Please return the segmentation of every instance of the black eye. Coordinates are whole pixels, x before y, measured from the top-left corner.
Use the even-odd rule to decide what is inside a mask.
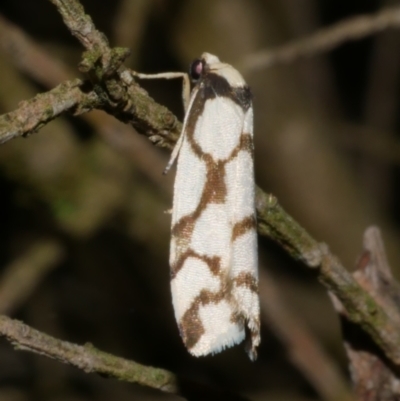
[[[197,59],[193,61],[190,67],[190,71],[189,72],[190,76],[193,81],[197,81],[200,77],[203,71],[204,65],[204,61],[200,60],[201,59]]]

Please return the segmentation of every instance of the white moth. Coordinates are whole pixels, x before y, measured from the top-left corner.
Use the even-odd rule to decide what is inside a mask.
[[[213,55],[205,53],[191,64],[190,77],[196,84],[189,96],[189,77],[183,73],[167,73],[152,75],[136,74],[141,78],[184,78],[184,99],[186,112],[182,132],[167,166],[167,172],[177,157],[177,171],[175,180],[172,219],[170,256],[172,297],[175,315],[183,341],[191,354],[201,356],[217,353],[228,347],[241,342],[247,337],[246,349],[251,360],[257,359],[256,349],[260,342],[260,326],[258,288],[254,169],[253,164],[253,113],[250,90],[239,72]]]

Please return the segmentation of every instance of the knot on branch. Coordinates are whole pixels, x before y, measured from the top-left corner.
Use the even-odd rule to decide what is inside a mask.
[[[95,49],[88,50],[83,53],[82,60],[79,65],[79,70],[83,73],[88,75],[91,80],[97,83],[113,76],[118,71],[122,64],[130,54],[130,50],[126,48],[117,47],[105,52],[101,49],[96,47]]]
[[[129,49],[117,47],[105,52],[96,46],[95,48],[87,51],[83,53],[82,60],[79,65],[79,70],[83,73],[87,75],[99,97],[105,99],[105,104],[109,104],[111,108],[124,110],[128,102],[126,94],[126,87],[120,79],[119,74],[123,63],[130,53]]]
[[[322,264],[324,257],[329,255],[329,249],[327,244],[323,243],[316,243],[315,246],[306,251],[303,252],[302,257],[303,261],[305,262],[307,266],[314,268],[318,267]]]

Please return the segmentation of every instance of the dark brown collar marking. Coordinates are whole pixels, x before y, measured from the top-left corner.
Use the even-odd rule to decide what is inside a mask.
[[[197,94],[205,101],[217,97],[225,97],[230,99],[241,107],[242,107],[243,111],[247,111],[251,105],[252,99],[252,95],[250,89],[247,85],[239,87],[232,87],[225,78],[218,74],[214,73],[205,73],[198,84],[199,89]]]

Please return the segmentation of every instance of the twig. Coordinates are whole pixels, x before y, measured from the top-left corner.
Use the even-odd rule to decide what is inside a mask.
[[[348,321],[347,313],[343,309],[341,304],[333,294],[332,297],[335,308],[341,316],[342,328],[346,350],[350,363],[350,371],[356,396],[358,400],[378,401],[383,400],[394,400],[399,398],[400,393],[398,373],[385,358],[375,344],[356,326]],[[399,300],[400,288],[399,284],[393,277],[389,266],[380,232],[377,227],[369,227],[364,234],[364,244],[363,251],[357,265],[357,270],[352,274],[358,283],[373,297],[375,301],[383,307],[393,321],[400,322],[400,305]]]
[[[353,17],[327,28],[319,30],[316,34],[310,36],[293,42],[275,49],[264,50],[247,56],[238,65],[242,71],[252,71],[270,67],[274,65],[289,63],[299,58],[309,56],[328,51],[347,41],[354,40],[358,40],[389,28],[400,28],[400,7],[385,8],[375,14]]]
[[[87,373],[93,373],[123,381],[133,383],[171,393],[181,393],[191,399],[200,395],[205,399],[228,399],[234,401],[246,401],[244,398],[205,384],[201,384],[185,378],[178,377],[173,373],[167,370],[143,365],[133,361],[118,357],[95,348],[92,344],[88,343],[82,346],[57,339],[33,328],[19,321],[11,319],[5,315],[0,315],[0,336],[5,338],[12,343],[16,350],[23,350],[44,356],[73,366]]]
[[[81,89],[83,84],[81,80],[77,79],[62,83],[51,91],[38,95],[29,100],[21,102],[19,108],[6,114],[0,116],[0,144],[4,143],[9,140],[21,136],[26,136],[33,133],[59,115],[68,111],[75,115],[83,113],[100,106],[102,102],[94,91],[86,93]]]
[[[59,10],[66,24],[88,51],[84,53],[80,68],[82,72],[86,73],[92,82],[92,88],[88,88],[88,94],[96,96],[101,102],[95,105],[92,100],[88,109],[95,107],[105,110],[122,121],[130,124],[140,132],[148,136],[151,141],[159,146],[171,149],[179,136],[181,128],[181,124],[174,115],[166,108],[156,103],[148,96],[146,91],[134,82],[131,71],[121,64],[128,54],[126,49],[117,48],[111,49],[104,35],[95,28],[90,17],[84,13],[83,8],[77,0],[50,0]],[[24,134],[29,134],[56,116],[80,104],[79,101],[74,101],[70,107],[63,107],[50,118],[43,116],[42,110],[37,110],[38,115],[30,117],[38,120],[37,124],[27,125],[21,133],[20,124],[13,119],[20,111],[9,113],[13,121],[0,120],[0,144]],[[27,42],[26,37],[12,29],[12,39],[21,42],[23,51]],[[54,103],[62,106],[66,100],[62,93],[57,93],[56,88],[54,93],[62,97],[54,96]],[[49,79],[36,71],[34,76],[49,84]],[[26,69],[27,65],[19,60],[19,65]],[[55,72],[52,76],[58,78],[62,76]],[[1,17],[0,22],[4,26],[5,19]],[[36,55],[37,47],[30,50]],[[74,110],[75,115],[84,111]],[[49,60],[44,56],[41,61]],[[50,95],[44,94],[39,96],[45,97]],[[35,98],[27,102],[34,102]],[[8,44],[12,46],[12,42]]]
[[[89,344],[82,346],[59,340],[32,328],[16,320],[11,319],[5,316],[0,316],[0,335],[4,337],[13,344],[16,349],[21,350],[28,351],[45,356],[76,367],[88,373],[96,373],[121,380],[142,385],[147,386],[169,392],[177,392],[177,387],[176,376],[172,373],[165,370],[142,365],[107,353],[97,349],[93,345]]]
[[[62,16],[64,22],[71,32],[87,50],[80,65],[81,71],[87,73],[95,84],[100,83],[105,92],[104,96],[109,98],[109,106],[104,109],[123,121],[132,124],[134,128],[148,136],[151,141],[163,147],[172,148],[180,133],[181,125],[175,116],[166,108],[155,103],[140,86],[136,85],[132,77],[131,71],[121,64],[128,55],[127,49],[115,48],[111,50],[105,36],[95,28],[90,16],[86,15],[82,6],[77,0],[48,0],[55,5]]]
[[[61,246],[53,241],[43,241],[34,245],[23,255],[8,266],[7,266],[2,275],[0,282],[0,314],[10,313],[18,307],[28,298],[41,280],[49,271],[55,267],[62,257],[63,253]]]
[[[110,50],[107,38],[99,31],[95,27],[89,15],[85,14],[83,6],[77,0],[50,0],[57,8],[62,17],[65,24],[71,32],[81,43],[87,50],[97,50],[105,57],[110,56]]]
[[[314,269],[323,285],[337,296],[342,303],[347,312],[349,320],[361,326],[394,364],[400,365],[400,326],[387,315],[383,308],[379,306],[371,296],[365,291],[360,286],[335,256],[331,254],[327,246],[318,242],[313,238],[292,218],[282,208],[274,197],[267,195],[258,188],[257,193],[258,229],[260,234],[266,235],[276,241],[294,258],[303,261],[307,267]]]

